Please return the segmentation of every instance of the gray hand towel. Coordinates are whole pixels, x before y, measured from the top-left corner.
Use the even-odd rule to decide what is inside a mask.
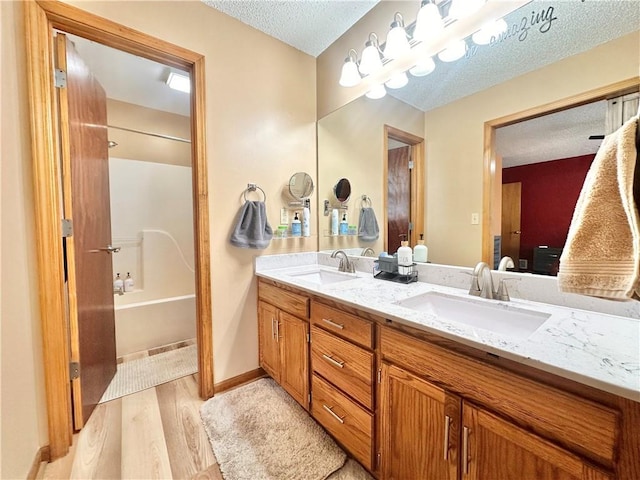
[[[379,229],[374,210],[370,207],[365,207],[360,210],[358,235],[361,240],[366,241],[376,241],[379,237]]]
[[[246,201],[240,209],[236,218],[236,225],[231,234],[230,243],[236,247],[245,248],[263,249],[268,247],[273,233],[267,219],[265,203],[261,201]]]

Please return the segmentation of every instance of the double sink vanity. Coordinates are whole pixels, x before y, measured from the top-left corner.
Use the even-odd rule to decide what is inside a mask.
[[[417,283],[399,284],[372,278],[373,258],[355,259],[356,273],[338,272],[338,260],[323,252],[257,257],[260,365],[375,477],[385,479],[609,479],[640,478],[640,320],[525,300],[497,301],[472,296],[459,286],[462,277],[471,285],[470,269],[450,267],[448,273],[433,265],[419,265]]]

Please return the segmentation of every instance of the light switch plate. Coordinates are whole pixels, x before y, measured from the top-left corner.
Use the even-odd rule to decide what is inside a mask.
[[[478,225],[479,223],[479,213],[472,213],[471,216],[471,224],[474,225]]]
[[[283,225],[288,225],[289,223],[289,213],[288,209],[284,208],[281,208],[280,217],[280,224]]]

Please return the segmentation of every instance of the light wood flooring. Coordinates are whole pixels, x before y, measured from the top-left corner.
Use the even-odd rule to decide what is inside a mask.
[[[47,479],[204,479],[223,480],[199,416],[199,408],[203,402],[198,396],[196,377],[191,375],[168,383],[111,401],[97,406],[86,425],[74,438],[73,447],[67,456],[47,465],[42,478]]]

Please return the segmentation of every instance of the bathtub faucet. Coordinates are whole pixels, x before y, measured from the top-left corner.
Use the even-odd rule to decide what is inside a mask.
[[[123,295],[124,295],[124,287],[120,287],[116,288],[114,286],[114,294]]]

